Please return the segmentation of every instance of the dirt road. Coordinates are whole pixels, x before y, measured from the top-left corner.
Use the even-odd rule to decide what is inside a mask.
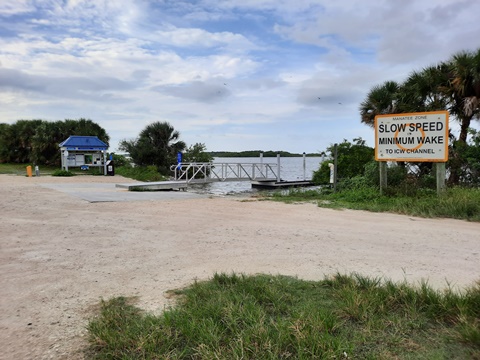
[[[18,176],[0,175],[0,359],[81,359],[86,340],[85,326],[99,300],[121,295],[139,297],[139,306],[158,313],[168,304],[165,291],[187,285],[195,279],[207,279],[217,272],[266,273],[292,275],[307,279],[321,279],[327,274],[355,272],[417,283],[424,279],[437,288],[444,288],[448,283],[461,289],[480,279],[480,224],[446,219],[426,219],[388,214],[379,214],[357,211],[321,209],[312,204],[289,205],[281,203],[234,198],[157,195],[154,200],[91,202],[57,189],[52,184],[82,185],[85,192],[88,184],[128,182],[120,177],[29,178]]]

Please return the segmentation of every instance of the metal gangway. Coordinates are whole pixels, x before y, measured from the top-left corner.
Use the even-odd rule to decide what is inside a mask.
[[[220,163],[209,162],[205,163],[180,163],[176,165],[172,165],[171,170],[174,171],[175,181],[185,181],[188,183],[205,183],[214,182],[237,181],[273,180],[279,180],[280,175],[279,164],[269,163]]]

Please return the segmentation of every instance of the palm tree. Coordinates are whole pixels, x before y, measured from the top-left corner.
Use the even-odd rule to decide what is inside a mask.
[[[398,107],[400,86],[396,81],[388,81],[383,84],[373,87],[367,95],[366,99],[360,104],[361,121],[366,124],[372,127],[374,126],[374,122],[375,116],[383,114],[392,114],[396,112]]]
[[[361,121],[370,126],[374,126],[374,119],[376,115],[384,114],[441,110],[447,109],[454,118],[460,122],[461,128],[458,140],[466,144],[471,119],[480,119],[480,49],[473,52],[461,52],[454,55],[449,61],[428,67],[419,72],[414,71],[402,85],[392,81],[388,81],[381,85],[375,86],[368,94],[366,98],[360,105]]]
[[[58,121],[50,122],[45,121],[39,126],[33,139],[32,154],[34,161],[40,164],[59,165],[61,161],[58,145],[61,142],[67,139],[68,135],[66,136],[64,129],[64,123],[59,120]]]
[[[447,107],[450,113],[460,122],[461,128],[459,136],[459,142],[466,143],[471,120],[475,117],[480,120],[480,48],[475,52],[462,52],[455,54],[448,63],[448,81],[443,83],[439,86],[439,90],[443,93],[448,100]]]
[[[43,121],[41,120],[18,120],[18,121],[5,128],[6,132],[3,136],[5,145],[7,148],[7,162],[26,163],[32,160],[31,157],[32,141],[37,129]]]
[[[120,144],[120,149],[129,153],[136,165],[155,165],[161,173],[168,174],[170,166],[176,163],[176,155],[178,151],[183,151],[186,147],[185,142],[179,140],[180,134],[174,127],[167,122],[154,122],[141,131],[138,138],[134,140],[123,140]]]
[[[447,99],[439,90],[439,84],[446,83],[448,80],[448,73],[446,64],[443,63],[438,65],[425,68],[421,71],[416,71],[412,72],[402,86],[401,97],[401,104],[402,112],[421,112],[445,110],[447,106]]]

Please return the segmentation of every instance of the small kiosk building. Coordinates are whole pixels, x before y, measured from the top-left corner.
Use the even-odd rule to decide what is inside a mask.
[[[107,162],[106,158],[107,154],[108,146],[96,136],[71,136],[61,143],[59,145],[61,153],[61,159],[62,169],[67,170],[68,172],[69,167],[79,167],[83,168],[96,167],[103,167],[104,175],[107,175]]]

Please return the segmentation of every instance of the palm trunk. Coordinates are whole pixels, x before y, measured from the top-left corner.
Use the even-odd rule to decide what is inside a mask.
[[[472,116],[466,116],[461,119],[461,130],[459,136],[459,141],[465,144],[466,144],[467,141],[468,131],[471,122]]]
[[[448,185],[458,185],[460,180],[460,175],[462,164],[460,157],[455,148],[454,148],[450,155],[454,158],[449,160],[450,166],[450,175],[448,181]],[[458,140],[460,146],[467,143],[468,131],[472,117],[473,116],[464,116],[461,120],[461,128]]]

